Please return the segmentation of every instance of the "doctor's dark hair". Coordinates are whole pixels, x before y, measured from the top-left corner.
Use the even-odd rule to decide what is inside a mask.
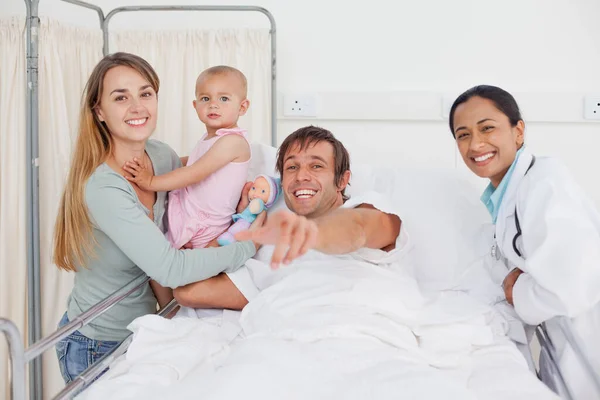
[[[474,97],[480,97],[492,101],[497,109],[507,116],[512,126],[516,126],[519,121],[522,120],[521,112],[517,103],[513,96],[508,92],[498,87],[486,85],[480,85],[469,89],[463,93],[454,101],[449,114],[449,125],[452,135],[455,136],[454,127],[454,115],[457,107]]]
[[[301,151],[320,142],[324,141],[329,143],[333,147],[334,155],[334,182],[338,188],[342,181],[344,173],[350,170],[350,159],[348,151],[342,143],[328,130],[311,125],[299,129],[287,136],[279,148],[277,154],[276,168],[282,178],[283,176],[285,157],[289,150],[298,144]],[[349,197],[345,193],[345,187],[341,192],[344,203]]]

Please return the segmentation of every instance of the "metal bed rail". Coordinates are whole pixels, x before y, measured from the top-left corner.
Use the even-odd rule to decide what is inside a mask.
[[[566,317],[562,316],[553,318],[551,321],[543,323],[536,327],[535,333],[541,347],[541,352],[547,362],[547,366],[554,389],[561,398],[568,400],[588,400],[574,397],[573,392],[574,388],[569,386],[569,382],[565,378],[565,374],[560,364],[557,350],[552,338],[548,332],[547,324],[550,323],[559,327],[565,341],[565,346],[570,346],[588,378],[595,388],[596,394],[595,398],[600,398],[600,371],[595,371],[589,358],[584,350],[584,346],[581,339],[574,330],[570,319]],[[554,340],[558,339],[555,336]]]
[[[26,385],[25,370],[25,365],[37,359],[41,354],[72,333],[86,325],[109,310],[122,300],[149,283],[150,278],[146,275],[141,274],[113,293],[53,333],[31,345],[26,351],[25,349],[19,331],[12,321],[0,317],[0,332],[4,333],[9,347],[9,356],[11,363],[11,390],[12,400],[25,400],[25,389]],[[158,313],[162,315],[168,315],[178,304],[173,300]],[[78,377],[77,382],[76,388],[80,386]],[[30,393],[31,398],[36,394]],[[95,363],[90,369],[96,366]],[[105,370],[101,369],[99,373]]]
[[[54,397],[53,400],[58,400],[69,399],[81,392],[97,379],[110,365],[110,364],[127,351],[127,349],[132,341],[133,337],[131,334],[126,338],[120,344],[112,349],[99,360],[88,368]],[[166,317],[179,306],[174,298],[171,302],[158,312],[158,316]]]

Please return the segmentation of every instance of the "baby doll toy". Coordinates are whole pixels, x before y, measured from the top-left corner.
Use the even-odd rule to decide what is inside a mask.
[[[248,193],[249,204],[243,212],[236,214],[232,216],[234,222],[229,229],[218,237],[217,241],[220,246],[231,244],[236,242],[234,235],[249,228],[252,223],[261,212],[271,207],[277,200],[281,192],[281,184],[280,179],[265,175],[258,175],[255,179],[251,188]]]

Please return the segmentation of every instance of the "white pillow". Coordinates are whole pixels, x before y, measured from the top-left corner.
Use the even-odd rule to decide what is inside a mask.
[[[489,250],[489,234],[490,216],[479,199],[480,194],[471,184],[460,178],[456,171],[444,169],[405,169],[357,164],[352,164],[352,176],[347,194],[352,195],[374,190],[388,196],[401,214],[400,217],[413,245],[412,256],[414,273],[422,288],[429,290],[441,290],[457,286],[464,272],[475,263],[480,263]],[[252,157],[249,179],[253,179],[258,174],[275,174],[276,148],[259,144],[252,144]],[[281,198],[274,209],[285,207]]]
[[[280,176],[276,171],[276,154],[277,150],[273,147],[258,143],[252,143],[251,148],[252,156],[248,173],[248,180],[251,181],[258,175],[263,174],[273,176]]]
[[[480,193],[471,184],[460,178],[456,171],[444,169],[407,169],[361,165],[351,166],[352,172],[351,185],[348,190],[349,194],[375,190],[388,196],[401,214],[400,217],[413,245],[412,258],[415,275],[423,289],[440,290],[456,287],[465,271],[475,263],[481,263],[483,257],[489,253],[489,234],[490,216],[479,199]]]

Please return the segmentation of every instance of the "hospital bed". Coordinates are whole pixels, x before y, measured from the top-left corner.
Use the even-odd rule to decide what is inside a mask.
[[[149,277],[141,275],[66,325],[44,338],[40,338],[39,331],[32,333],[38,340],[26,349],[15,325],[10,320],[0,319],[0,329],[5,335],[8,341],[11,364],[11,382],[12,399],[17,400],[26,398],[25,381],[25,369],[27,364],[36,363],[40,367],[39,356],[44,352],[54,347],[56,343],[73,332],[88,324],[120,301],[148,283]],[[32,160],[37,159],[37,140],[34,136],[37,122],[37,106],[34,98],[37,94],[37,34],[30,34],[37,31],[39,20],[32,12],[37,9],[37,1],[25,0],[28,7],[28,44],[27,55],[28,75],[33,83],[29,88],[27,101],[34,106],[28,108],[28,156]],[[70,398],[85,391],[88,387],[93,388],[97,378],[105,369],[122,360],[133,340],[131,335],[112,351],[83,373],[56,395],[54,399]],[[556,352],[552,342],[546,332],[545,325],[536,328],[536,334],[540,343],[542,352],[547,353],[551,362],[550,368],[553,372],[554,386],[563,398],[572,399],[568,385],[556,362]],[[582,346],[571,330],[567,320],[560,321],[568,343],[574,348],[582,363],[598,387],[598,398],[600,398],[600,380],[590,366]],[[424,268],[419,271],[421,282],[425,282],[433,291],[448,289],[439,278],[448,272],[444,269],[430,269]],[[275,143],[276,114],[275,109],[275,27],[273,17],[266,11],[271,23],[272,69],[272,111],[273,143]],[[368,168],[355,172],[352,182],[354,188],[362,186],[355,181],[373,180],[375,186],[392,188],[391,183],[380,180],[386,173],[376,174]],[[90,8],[98,12],[105,37],[107,37],[109,19],[115,14],[115,10],[105,18],[100,9],[78,0],[64,0],[71,3]],[[419,192],[430,187],[449,187],[441,181],[433,185],[426,185],[413,181],[409,191]],[[266,12],[256,7],[221,7],[200,6],[191,8],[197,10],[238,9]],[[36,195],[36,186],[31,183],[37,181],[37,169],[28,164],[28,186],[33,188],[32,196]],[[173,10],[177,7],[126,7],[120,11],[155,10]],[[422,266],[441,265],[438,260],[430,259],[434,252],[429,251],[423,258]],[[167,316],[174,312],[178,305],[172,302],[163,309],[158,312],[158,316]],[[40,246],[36,242],[35,214],[30,253]],[[39,291],[39,271],[29,275],[35,282],[29,283]],[[31,302],[34,309],[40,310],[39,297]],[[39,392],[41,382],[34,383],[29,390]],[[527,353],[529,365],[533,365],[533,356]],[[35,319],[30,323],[33,327],[41,325]],[[478,196],[465,190],[472,200]],[[444,276],[454,282],[457,276]],[[271,173],[273,164],[272,160],[268,163]],[[473,205],[462,198],[462,204]],[[107,45],[109,41],[105,40],[105,54],[108,50]],[[251,171],[250,175],[254,175],[259,171]],[[424,193],[423,198],[432,197]],[[33,263],[36,257],[30,257]],[[449,233],[442,230],[442,235]],[[532,371],[533,378],[536,372]]]
[[[358,192],[367,188],[383,189],[393,187],[397,192],[391,194],[395,201],[402,202],[400,209],[407,209],[407,215],[403,222],[413,229],[408,232],[417,241],[425,237],[432,241],[414,256],[418,261],[415,267],[416,277],[426,290],[431,292],[456,290],[466,274],[464,265],[468,264],[477,269],[484,267],[482,260],[489,255],[488,243],[482,240],[481,225],[486,213],[479,213],[476,203],[469,200],[477,197],[468,185],[447,171],[402,171],[365,165],[353,167],[352,191]],[[25,399],[25,365],[74,331],[84,326],[148,282],[149,277],[141,275],[69,323],[25,350],[14,324],[6,320],[0,320],[0,329],[7,335],[12,365],[12,391],[14,400]],[[118,346],[63,389],[53,399],[66,399],[93,389],[97,382],[102,382],[103,377],[96,379],[107,368],[122,360],[132,342],[131,335]],[[548,355],[555,389],[563,399],[581,400],[572,397],[569,385],[556,362],[558,355],[543,323],[535,329],[542,351]],[[579,340],[573,332],[567,319],[560,319],[560,325],[567,341],[598,388],[598,398],[600,398],[600,377],[594,372]],[[275,148],[253,144],[253,160],[249,175],[272,170],[274,165]],[[443,200],[436,204],[420,204],[433,198],[431,190],[444,192]],[[178,305],[173,301],[157,313],[161,316],[173,314]],[[430,221],[426,221],[420,228],[413,221],[425,218],[438,222],[432,231]],[[533,358],[528,346],[520,346],[527,349],[525,365],[533,366]],[[440,241],[449,235],[459,236],[456,243],[444,244]],[[531,382],[537,381],[535,368],[530,368]],[[439,206],[448,203],[453,210]],[[448,258],[455,260],[449,268]],[[470,212],[470,217],[465,219],[465,212]],[[402,193],[402,200],[397,197],[397,193]],[[432,252],[430,248],[436,248],[438,252]],[[460,242],[465,242],[464,247],[460,247]],[[453,192],[445,192],[453,187]],[[459,219],[465,221],[460,226]],[[470,245],[476,250],[468,250]],[[395,180],[389,175],[396,175]]]
[[[45,351],[53,348],[56,343],[77,329],[86,325],[95,318],[101,315],[121,300],[149,281],[148,277],[142,275],[137,278],[65,326],[33,345],[25,351],[18,331],[11,321],[0,318],[0,329],[5,335],[9,344],[11,363],[11,391],[13,400],[25,399],[25,367],[28,362],[41,355]],[[53,400],[69,399],[87,388],[92,382],[116,360],[124,354],[132,340],[131,335],[122,343],[85,371],[53,398]],[[571,396],[569,387],[556,363],[556,354],[542,324],[536,328],[536,334],[540,342],[542,352],[546,352],[552,362],[550,366],[553,373],[554,387],[558,389],[562,399],[575,399]],[[573,335],[569,327],[568,321],[564,318],[563,322],[564,332],[571,346],[575,348],[587,370],[598,386],[600,394],[600,381],[598,375],[593,372],[588,359],[584,355],[581,345]],[[169,315],[177,309],[178,306],[174,300],[157,314],[163,316]]]

